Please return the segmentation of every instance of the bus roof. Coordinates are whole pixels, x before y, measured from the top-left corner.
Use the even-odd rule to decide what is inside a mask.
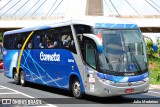
[[[69,18],[58,20],[53,21],[53,23],[46,25],[39,26],[27,28],[24,28],[16,30],[8,31],[3,34],[6,35],[15,34],[17,33],[30,32],[34,30],[40,30],[52,28],[57,27],[68,25],[75,24],[82,24],[86,25],[93,26],[93,28],[100,28],[117,29],[137,29],[138,27],[137,25],[131,22],[117,18],[111,17],[95,16],[86,16],[88,17],[83,17],[77,18],[75,17]]]

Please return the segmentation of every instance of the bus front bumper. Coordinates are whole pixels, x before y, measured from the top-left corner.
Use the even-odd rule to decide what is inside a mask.
[[[149,88],[149,80],[145,81],[141,81],[126,83],[119,83],[109,84],[103,83],[99,81],[98,87],[102,87],[100,88],[95,89],[97,88],[95,88],[94,92],[89,93],[89,94],[101,97],[115,96],[128,95],[133,94],[144,93],[148,92]]]

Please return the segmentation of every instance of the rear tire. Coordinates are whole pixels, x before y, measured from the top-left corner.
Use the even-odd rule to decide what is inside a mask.
[[[20,83],[22,86],[26,86],[26,82],[24,77],[24,73],[23,69],[20,73]]]
[[[72,87],[72,92],[74,96],[74,97],[78,98],[82,98],[83,94],[82,95],[82,90],[81,85],[78,79],[76,77],[74,80],[73,78]]]
[[[14,81],[16,85],[19,85],[20,83],[20,79],[18,74],[15,70],[14,75]]]

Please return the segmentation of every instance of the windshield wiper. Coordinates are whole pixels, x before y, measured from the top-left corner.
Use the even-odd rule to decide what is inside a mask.
[[[134,54],[132,53],[130,53],[131,59],[132,61],[133,59],[133,62],[137,70],[141,70],[141,68]]]
[[[121,54],[118,60],[119,63],[117,64],[116,71],[120,71],[122,64],[123,61],[121,60],[124,58]]]
[[[107,56],[105,56],[106,58],[106,60],[108,64],[109,70],[113,70],[113,67],[108,58],[109,58],[109,55],[106,53]]]

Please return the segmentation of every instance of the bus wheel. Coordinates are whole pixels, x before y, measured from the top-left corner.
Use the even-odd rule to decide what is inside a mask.
[[[21,71],[20,74],[20,84],[23,86],[27,85],[26,84],[26,82],[24,78],[24,71]]]
[[[81,90],[81,85],[78,79],[77,78],[73,80],[72,85],[72,92],[74,96],[74,97],[78,98],[82,98],[82,90],[81,92],[82,88]]]
[[[19,75],[16,73],[16,70],[14,73],[14,81],[16,85],[19,85],[20,83]]]

